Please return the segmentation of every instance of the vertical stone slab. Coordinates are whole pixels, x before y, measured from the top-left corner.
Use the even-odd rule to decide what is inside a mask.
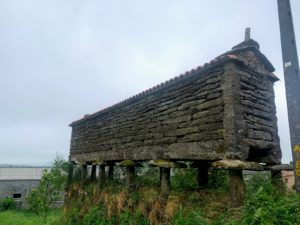
[[[171,169],[169,168],[161,168],[161,182],[160,197],[158,197],[162,200],[166,200],[167,199],[169,194],[171,190],[170,173]]]
[[[88,165],[85,164],[81,165],[81,186],[83,186],[86,180],[87,174],[87,166]]]
[[[224,116],[223,120],[225,149],[227,158],[236,159],[240,159],[244,160],[248,158],[249,151],[249,147],[242,143],[242,138],[244,134],[245,130],[245,124],[243,119],[242,110],[240,104],[240,79],[239,70],[234,63],[228,63],[225,67],[225,71],[222,80],[223,97],[224,105]]]
[[[92,165],[91,174],[91,179],[90,177],[91,181],[95,181],[96,179],[96,165]]]
[[[283,192],[285,189],[285,185],[283,180],[281,171],[279,170],[273,170],[275,171],[271,171],[271,179],[272,183],[277,189],[279,191]]]
[[[159,179],[160,183],[162,179],[162,169],[163,168],[159,167]]]
[[[134,183],[135,167],[133,166],[130,166],[126,167],[126,185],[128,188],[129,189],[133,189],[134,187]]]
[[[67,183],[67,187],[65,188],[68,188],[71,184],[73,180],[74,172],[74,166],[73,162],[69,162],[68,167],[68,172]]]
[[[114,165],[113,164],[109,164],[108,173],[108,179],[111,180],[113,179],[114,167]]]
[[[105,178],[105,166],[103,165],[99,165],[99,177],[98,184],[101,190],[104,186],[105,182],[106,179]]]
[[[230,207],[238,207],[242,205],[243,205],[244,198],[245,196],[245,184],[243,179],[242,170],[229,170],[228,173],[229,177],[230,193],[230,198],[229,203]]]
[[[197,164],[197,171],[198,169],[197,178],[197,182],[199,187],[202,187],[207,185],[208,183],[208,172],[209,166],[207,162],[200,162],[198,163]]]
[[[116,164],[118,165],[126,168],[126,177],[125,175],[126,185],[129,190],[130,190],[134,188],[134,180],[135,170],[135,166],[138,166],[139,164],[131,160],[127,159],[128,160],[124,160],[121,162]]]

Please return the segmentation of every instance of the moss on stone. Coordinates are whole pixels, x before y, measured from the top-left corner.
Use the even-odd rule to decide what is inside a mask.
[[[172,161],[166,160],[151,160],[149,163],[150,166],[153,166],[167,168],[186,168],[187,166],[186,164]]]
[[[212,163],[212,167],[217,169],[234,170],[255,170],[259,171],[263,170],[263,166],[258,163],[254,162],[247,162],[239,160],[236,160],[226,159],[224,160],[216,161]]]

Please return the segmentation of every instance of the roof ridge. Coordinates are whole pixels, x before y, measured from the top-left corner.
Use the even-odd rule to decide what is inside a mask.
[[[247,49],[254,51],[257,55],[257,56],[260,60],[266,67],[270,72],[274,72],[275,70],[274,66],[272,64],[264,54],[260,51],[258,47],[256,47],[253,45],[243,45],[242,46],[243,42],[235,46],[230,50],[221,55],[221,56],[230,54],[234,54],[242,51],[249,50]],[[257,42],[253,40],[255,42],[258,44]],[[250,40],[252,40],[251,38]]]
[[[237,56],[230,52],[227,52],[232,54],[226,54],[226,53],[219,56],[209,62],[185,72],[157,85],[147,89],[143,91],[124,100],[107,107],[100,110],[92,114],[88,114],[84,115],[84,117],[78,120],[72,122],[69,126],[72,126],[82,122],[88,119],[92,118],[117,107],[125,104],[132,100],[142,97],[148,94],[161,89],[161,88],[166,87],[182,79],[184,79],[193,75],[196,73],[205,71],[207,69],[212,66],[214,66],[221,63],[226,61],[227,60],[240,60]]]

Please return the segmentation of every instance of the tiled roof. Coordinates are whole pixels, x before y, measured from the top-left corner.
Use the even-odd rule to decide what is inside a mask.
[[[70,125],[71,127],[82,122],[95,117],[101,114],[117,108],[124,105],[143,97],[147,96],[149,94],[162,89],[177,82],[192,76],[206,71],[221,64],[231,60],[242,62],[244,61],[235,54],[243,50],[249,49],[253,50],[261,61],[271,73],[270,73],[269,77],[275,80],[278,80],[277,76],[273,73],[275,69],[268,59],[259,51],[259,45],[255,40],[250,39],[250,40],[242,42],[234,47],[229,51],[223,54],[212,60],[208,63],[206,63],[202,66],[198,66],[198,67],[179,75],[171,79],[159,84],[140,93],[113,105],[103,109],[95,113],[86,115],[82,118],[78,120],[71,123]]]
[[[108,107],[101,110],[95,113],[86,115],[82,118],[71,123],[70,125],[71,127],[84,121],[99,115],[110,110],[115,109],[128,103],[132,101],[145,96],[158,90],[160,90],[183,79],[185,79],[199,73],[204,72],[214,67],[230,60],[242,61],[235,55],[233,54],[228,54],[226,55],[222,55],[212,60],[208,63],[206,63],[202,66],[198,66],[198,67],[174,77],[166,81],[146,90],[138,94],[128,98],[120,102]]]

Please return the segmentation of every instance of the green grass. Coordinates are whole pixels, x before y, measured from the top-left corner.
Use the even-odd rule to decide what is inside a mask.
[[[61,209],[50,210],[45,222],[42,217],[35,214],[31,212],[24,210],[19,211],[15,210],[9,210],[0,212],[0,224],[3,225],[50,225],[54,222],[58,220],[62,213]]]

